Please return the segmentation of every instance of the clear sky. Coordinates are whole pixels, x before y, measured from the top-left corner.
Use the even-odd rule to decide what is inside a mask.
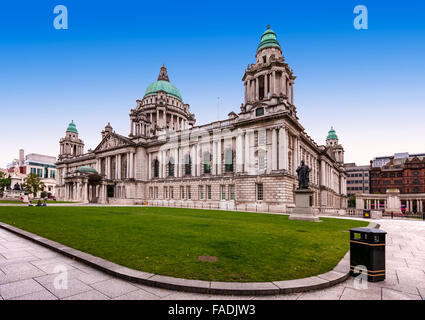
[[[261,35],[269,24],[276,33],[286,59],[297,77],[295,84],[295,103],[301,123],[318,144],[323,144],[330,126],[334,127],[345,150],[345,161],[366,164],[375,156],[390,155],[396,152],[425,153],[425,1],[360,0],[314,1],[153,1],[41,0],[37,1],[2,1],[0,5],[0,168],[17,156],[21,147],[28,153],[40,153],[58,156],[59,139],[64,136],[68,123],[73,119],[87,148],[94,149],[100,141],[100,132],[109,121],[117,133],[129,135],[129,111],[144,94],[146,87],[157,78],[161,65],[166,64],[171,82],[177,87],[197,118],[197,125],[217,120],[217,97],[220,97],[220,118],[224,119],[231,110],[238,112],[243,98],[242,76],[247,65],[254,62],[254,57]],[[355,30],[353,8],[360,4],[368,7],[368,30]],[[61,4],[68,8],[68,30],[55,30],[53,7]]]

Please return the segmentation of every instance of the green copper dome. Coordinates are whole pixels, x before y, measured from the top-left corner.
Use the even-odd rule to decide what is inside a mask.
[[[328,134],[327,140],[335,139],[339,139],[338,138],[334,129],[333,128],[332,126],[331,129]]]
[[[167,93],[169,95],[173,96],[177,98],[181,101],[183,102],[181,95],[179,91],[174,85],[170,83],[166,67],[163,65],[160,70],[160,72],[157,81],[148,86],[145,93],[144,97],[151,95],[155,95],[158,91],[163,91]]]
[[[266,48],[267,47],[277,47],[281,50],[280,45],[276,38],[276,34],[272,29],[271,31],[270,26],[267,26],[267,29],[263,34],[261,38],[261,41],[257,49],[257,52],[262,49]]]
[[[73,121],[69,124],[69,125],[66,131],[69,132],[79,133],[78,132],[76,128],[76,126]]]
[[[91,174],[98,174],[98,173],[95,169],[90,166],[81,166],[79,167],[73,172],[78,173],[76,172]]]
[[[163,91],[167,93],[167,94],[175,97],[182,101],[183,101],[181,95],[179,91],[174,85],[167,81],[161,80],[157,80],[159,81],[154,82],[147,87],[149,88],[146,89],[144,97],[151,95],[155,95],[158,91]]]

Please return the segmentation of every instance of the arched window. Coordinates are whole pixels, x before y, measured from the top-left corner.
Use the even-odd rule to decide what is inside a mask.
[[[232,149],[229,148],[225,150],[225,156],[224,154],[225,162],[225,172],[233,172],[233,153]]]
[[[211,173],[211,157],[210,152],[206,151],[203,155],[203,168],[204,174],[208,174]]]
[[[153,164],[154,170],[154,177],[157,178],[159,177],[159,161],[156,159],[155,159]]]
[[[174,175],[174,161],[173,157],[171,157],[169,158],[168,167],[168,175],[171,177],[175,176]]]
[[[185,175],[191,175],[191,158],[189,154],[188,153],[185,157],[184,163],[185,165]]]

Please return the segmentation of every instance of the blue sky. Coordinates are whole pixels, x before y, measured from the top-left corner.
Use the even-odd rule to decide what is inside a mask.
[[[1,122],[0,151],[0,168],[17,156],[19,147],[31,152],[58,155],[59,143],[70,120],[74,120],[87,148],[95,148],[100,139],[100,132],[109,120],[117,133],[129,134],[129,110],[135,106],[136,99],[142,98],[147,86],[156,79],[161,65],[166,64],[171,82],[180,90],[185,103],[189,103],[199,125],[216,120],[217,97],[220,97],[220,118],[224,119],[231,110],[238,111],[243,98],[242,76],[247,64],[254,62],[254,55],[262,33],[268,24],[276,32],[285,57],[297,77],[295,84],[295,102],[301,123],[318,144],[323,144],[331,125],[335,128],[346,151],[346,161],[367,164],[372,157],[402,152],[425,152],[425,107],[425,1],[419,1],[283,1],[172,1],[150,2],[122,0],[118,2],[70,0],[4,1],[0,5],[0,116]],[[68,8],[69,30],[53,29],[53,8],[60,3]],[[357,30],[353,27],[354,7],[360,4],[367,6],[369,14],[368,30]]]

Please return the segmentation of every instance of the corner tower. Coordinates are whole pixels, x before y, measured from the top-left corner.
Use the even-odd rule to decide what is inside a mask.
[[[249,65],[245,71],[243,79],[245,90],[245,103],[241,106],[242,112],[250,112],[255,109],[260,108],[261,111],[256,112],[256,116],[263,113],[270,113],[276,111],[289,110],[295,112],[293,94],[293,89],[295,77],[292,70],[285,61],[280,44],[277,39],[276,33],[268,25],[266,31],[263,33],[255,55],[256,63]],[[280,108],[272,110],[271,106],[275,106],[280,104]]]
[[[339,140],[335,130],[334,130],[332,126],[331,129],[328,133],[328,135],[326,141],[326,145],[329,149],[330,147],[334,153],[336,161],[342,163],[344,163],[344,151],[343,146],[339,144]]]
[[[79,140],[78,131],[74,122],[72,121],[68,126],[64,138],[60,139],[59,143],[60,145],[60,151],[58,159],[60,160],[65,159],[76,157],[82,155],[84,152],[84,143],[80,138]]]

